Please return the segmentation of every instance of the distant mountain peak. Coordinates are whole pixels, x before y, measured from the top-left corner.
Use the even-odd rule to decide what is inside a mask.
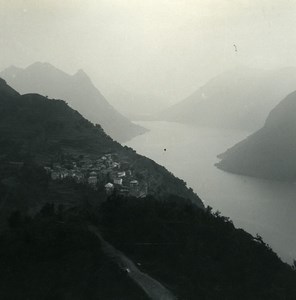
[[[296,109],[296,90],[287,96],[276,106],[272,109],[267,118],[263,127],[248,137],[218,156],[223,160],[216,164],[220,169],[233,173],[268,179],[295,182],[296,178],[296,151],[295,153],[296,143],[295,135],[296,129],[296,121],[295,117]]]
[[[145,133],[146,129],[132,122],[115,110],[95,86],[88,75],[84,71],[80,69],[73,76],[67,73],[46,62],[35,62],[26,68],[12,71],[7,70],[0,73],[0,76],[4,78],[9,84],[18,90],[21,94],[34,93],[36,92],[42,95],[46,95],[50,98],[59,99],[64,99],[69,103],[71,107],[79,111],[85,117],[93,123],[99,123],[109,135],[121,142],[125,141],[139,134]]]
[[[32,64],[27,67],[28,68],[50,68],[57,69],[54,66],[49,63],[45,62],[36,62]]]
[[[87,75],[83,69],[79,69],[75,74],[75,75],[80,76],[87,76]]]
[[[69,76],[68,74],[60,69],[49,63],[45,62],[35,62],[27,67],[24,71],[30,73],[36,74],[44,76]]]
[[[16,71],[23,70],[22,68],[18,67],[17,67],[14,65],[10,65],[9,67],[4,70]]]
[[[23,69],[15,66],[13,65],[11,65],[2,72],[5,76],[8,76],[14,78],[22,71],[23,71]]]
[[[86,80],[91,81],[89,77],[85,72],[83,69],[80,69],[72,76],[81,80]]]
[[[227,71],[215,76],[189,96],[180,102],[170,107],[159,114],[157,119],[201,126],[248,130],[256,130],[263,126],[266,116],[275,105],[288,94],[295,89],[296,83],[296,68],[290,68],[270,70],[262,70],[255,68],[240,66]]]

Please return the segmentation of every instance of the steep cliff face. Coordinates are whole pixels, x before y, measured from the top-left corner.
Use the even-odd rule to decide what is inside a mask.
[[[62,71],[47,63],[35,63],[23,69],[11,67],[1,72],[0,76],[4,78],[9,84],[23,94],[28,93],[38,93],[52,98],[65,100],[71,107],[77,110],[86,118],[92,122],[100,124],[111,137],[121,142],[129,139],[146,131],[145,129],[133,123],[114,109],[114,107],[110,105],[106,99],[94,85],[88,76],[83,70],[79,70],[76,74],[70,75]]]
[[[244,140],[220,155],[221,161],[216,165],[221,169],[227,171],[240,174],[271,179],[294,181],[296,180],[296,98],[296,91],[289,95],[278,105],[272,110],[267,119],[264,126],[259,130]]]

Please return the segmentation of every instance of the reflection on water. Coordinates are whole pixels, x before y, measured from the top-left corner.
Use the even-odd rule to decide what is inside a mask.
[[[258,179],[226,173],[218,169],[213,164],[218,161],[216,156],[248,135],[248,132],[203,128],[196,128],[176,123],[158,122],[138,122],[143,126],[151,130],[147,133],[137,137],[127,143],[127,145],[134,148],[137,152],[150,158],[163,165],[177,176],[186,181],[204,201],[205,205],[209,205],[231,218],[236,226],[244,229],[253,234],[259,233],[270,246],[280,255],[283,260],[290,262],[296,257],[296,221],[295,217],[296,207],[296,185]]]

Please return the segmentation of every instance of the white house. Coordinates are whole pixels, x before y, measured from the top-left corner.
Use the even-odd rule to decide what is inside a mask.
[[[114,181],[114,184],[118,185],[122,185],[123,180],[121,179],[123,178],[114,178],[113,183]]]
[[[124,171],[120,171],[122,172],[118,172],[117,175],[119,178],[124,177],[126,176],[126,172]]]
[[[106,193],[109,195],[113,193],[114,189],[114,185],[111,183],[107,183],[105,186]]]

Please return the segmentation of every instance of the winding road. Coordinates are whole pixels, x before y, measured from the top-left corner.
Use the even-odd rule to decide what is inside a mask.
[[[88,227],[89,231],[96,235],[96,237],[100,240],[102,247],[102,251],[116,263],[122,270],[126,271],[128,276],[137,284],[139,285],[146,294],[151,300],[177,300],[177,298],[167,289],[159,282],[151,277],[147,274],[140,271],[133,261],[126,257],[123,253],[116,249],[110,244],[104,240],[99,231],[95,226],[89,225]]]

